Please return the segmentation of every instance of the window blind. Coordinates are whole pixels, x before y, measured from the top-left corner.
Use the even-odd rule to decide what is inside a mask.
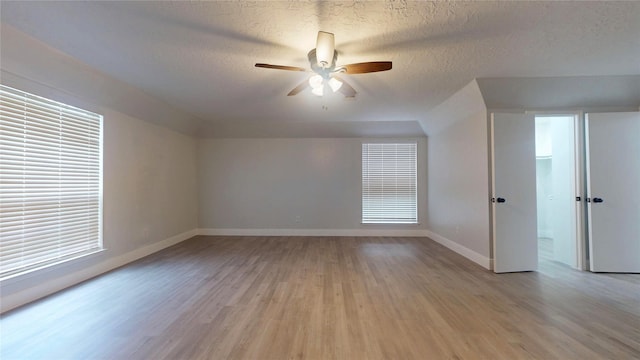
[[[101,249],[101,140],[102,116],[5,86],[0,84],[0,279],[90,253]]]
[[[362,143],[362,223],[417,223],[417,143],[388,144],[384,143]]]

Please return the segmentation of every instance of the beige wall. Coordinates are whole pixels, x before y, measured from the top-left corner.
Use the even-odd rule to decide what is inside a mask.
[[[418,207],[419,225],[382,226],[361,224],[361,143],[366,140],[355,138],[332,138],[328,139],[208,139],[200,141],[198,155],[200,205],[199,210],[199,226],[205,229],[235,229],[239,230],[262,229],[349,229],[372,230],[385,229],[416,230],[425,228],[426,194],[426,138],[418,139]]]

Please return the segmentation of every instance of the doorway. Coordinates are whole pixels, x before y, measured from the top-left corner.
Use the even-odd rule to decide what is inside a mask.
[[[577,115],[535,115],[536,172],[537,231],[538,239],[538,260],[539,266],[554,263],[562,263],[574,268],[579,268],[578,223],[578,210],[576,174],[577,165],[576,146],[576,137]]]

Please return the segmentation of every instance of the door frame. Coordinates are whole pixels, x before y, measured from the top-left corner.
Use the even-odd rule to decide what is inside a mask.
[[[576,229],[578,260],[577,265],[579,270],[588,271],[589,267],[588,244],[588,236],[586,216],[587,216],[587,204],[586,200],[587,196],[586,180],[587,176],[586,163],[586,144],[585,111],[578,111],[576,119],[575,149],[576,159],[576,192],[581,198],[577,210]]]
[[[487,202],[489,210],[489,216],[490,224],[489,228],[490,244],[490,256],[491,260],[490,269],[494,270],[494,260],[495,256],[494,251],[494,236],[493,231],[495,224],[495,218],[493,215],[492,204],[493,190],[495,187],[495,180],[493,176],[495,168],[493,160],[494,156],[493,151],[494,146],[492,117],[494,113],[528,114],[547,116],[573,116],[575,127],[574,137],[575,157],[575,189],[577,196],[580,196],[581,201],[576,201],[576,234],[577,270],[588,271],[589,267],[588,254],[587,252],[588,246],[586,214],[587,213],[586,192],[586,152],[585,144],[586,140],[585,123],[585,111],[569,111],[565,110],[555,111],[523,111],[500,109],[488,109],[487,114],[487,124],[488,136],[487,143],[489,151],[488,153],[489,171],[489,185]]]

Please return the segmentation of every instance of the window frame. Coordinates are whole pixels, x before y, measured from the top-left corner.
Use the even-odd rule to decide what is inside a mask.
[[[35,136],[43,135],[39,132],[48,127],[48,131],[59,132],[59,140],[45,139],[40,141],[44,150],[59,151],[57,182],[31,183],[24,176],[32,162],[42,162],[26,155],[22,157],[23,188],[40,184],[51,189],[41,193],[54,199],[57,192],[58,207],[43,214],[43,222],[52,220],[58,215],[58,223],[54,225],[40,225],[40,213],[36,217],[35,226],[28,230],[32,232],[34,228],[45,229],[51,233],[38,245],[20,246],[21,251],[32,250],[51,255],[38,261],[31,259],[29,263],[4,269],[0,273],[1,282],[43,269],[105,251],[103,240],[103,180],[104,116],[97,113],[21,90],[0,83],[3,101],[0,107],[6,132],[3,140],[5,147],[0,149],[0,157],[7,156],[0,164],[9,167],[13,163],[9,160],[9,146],[16,143],[26,154],[30,139],[27,135],[28,126],[33,126]],[[76,198],[86,202],[81,210],[71,212],[69,206],[60,206],[68,196],[75,197],[66,192],[69,187],[71,192],[83,189]],[[65,236],[60,235],[61,229],[69,233],[71,226],[62,223],[62,216],[68,216],[76,222],[81,218],[92,224]],[[24,190],[18,195],[23,208],[21,237],[24,237],[24,220],[26,207],[30,205]],[[0,188],[0,197],[3,190],[7,195],[16,185],[15,176],[7,175],[5,189]],[[15,131],[10,130],[11,126],[24,126],[25,132],[24,141],[21,145]],[[2,214],[8,214],[5,222],[11,214],[8,208],[2,209],[2,196],[0,198],[0,235],[2,231]],[[52,255],[55,251],[47,251],[45,246],[51,246],[52,241],[59,241],[57,255]],[[56,162],[52,161],[43,166],[44,171],[54,171]],[[15,110],[24,105],[24,118],[16,117]],[[72,239],[82,233],[91,234],[85,236],[74,245]],[[85,160],[79,165],[67,165],[67,161],[78,161],[79,158]],[[46,126],[34,119],[42,116],[48,122]],[[34,115],[34,108],[40,108],[41,114]],[[60,125],[54,125],[52,119],[57,120]],[[59,180],[66,175],[70,180]],[[74,136],[83,140],[74,142]],[[76,158],[73,153],[83,153]],[[58,240],[66,237],[67,242]],[[76,175],[79,168],[82,175]],[[48,175],[50,179],[56,175]],[[10,249],[18,248],[13,245]],[[16,255],[12,260],[21,256]]]
[[[419,175],[419,171],[418,167],[419,161],[418,157],[419,141],[413,139],[409,140],[370,140],[362,141],[361,146],[361,179],[360,183],[361,187],[361,224],[366,225],[419,225],[419,213],[418,209],[419,189],[418,181]],[[413,187],[412,200],[412,217],[401,218],[397,215],[381,216],[377,219],[372,219],[371,216],[366,214],[366,208],[365,169],[370,167],[365,165],[365,146],[378,145],[383,146],[388,145],[411,145],[413,148],[413,157],[411,186]],[[395,206],[388,207],[398,207],[397,203]]]

